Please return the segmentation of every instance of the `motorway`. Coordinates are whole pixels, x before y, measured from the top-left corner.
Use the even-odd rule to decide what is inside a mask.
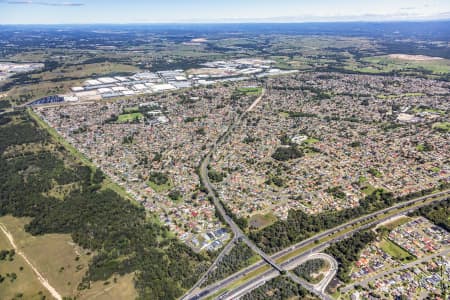
[[[279,265],[283,268],[296,261],[303,261],[303,259],[313,253],[320,252],[332,244],[349,237],[358,231],[366,229],[383,222],[397,215],[406,214],[411,212],[423,206],[429,205],[432,203],[441,201],[450,195],[450,190],[446,190],[441,192],[407,201],[365,216],[361,217],[349,222],[318,234],[303,241],[278,252],[271,256],[272,260],[276,260],[289,255],[304,247],[315,246],[306,251],[302,251],[297,255],[284,261]],[[248,274],[265,265],[263,260],[236,273],[199,291],[193,299],[203,299],[211,296],[224,289],[228,286],[241,280]],[[274,270],[270,270],[259,274],[255,274],[255,276],[246,280],[240,285],[235,288],[232,292],[239,291],[245,286],[245,292],[249,292],[261,284],[261,279],[265,277],[273,279],[275,275],[280,273]],[[409,206],[414,206],[410,208],[402,210],[392,216],[392,214],[382,218],[374,219],[397,209],[406,208]],[[316,244],[320,240],[341,231],[346,232],[324,242]],[[369,221],[358,226],[351,229],[354,225],[365,221]],[[376,219],[373,221],[369,220]]]
[[[331,256],[327,254],[323,253],[313,253],[300,260],[296,260],[295,263],[285,263],[281,265],[287,269],[287,270],[291,270],[309,260],[317,259],[321,259],[329,263],[329,269],[327,273],[321,281],[316,284],[313,284],[312,287],[317,291],[324,293],[326,288],[331,281],[337,273],[338,266],[338,262]]]
[[[316,259],[322,259],[328,262],[330,267],[326,275],[318,284],[311,284],[295,275],[293,272],[287,272],[287,276],[293,281],[299,284],[312,293],[317,295],[323,299],[331,300],[332,298],[325,293],[325,289],[337,273],[338,262],[332,256],[322,253],[313,253],[299,259],[282,264],[283,268],[290,271],[296,268],[296,267],[309,260]],[[260,276],[255,280],[250,281],[234,290],[223,294],[221,299],[228,300],[237,299],[252,290],[262,285],[266,282],[280,275],[274,270],[269,270]]]
[[[184,296],[179,299],[183,300],[188,298],[194,290],[198,288],[207,280],[208,276],[217,266],[225,255],[227,255],[235,245],[236,237],[233,237],[233,238],[225,247],[216,258],[209,268],[208,269],[195,284],[191,288],[188,292],[186,292]]]

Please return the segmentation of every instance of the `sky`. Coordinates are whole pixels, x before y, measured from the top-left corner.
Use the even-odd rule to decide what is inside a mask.
[[[84,24],[107,23],[189,23],[204,22],[208,23],[221,22],[227,23],[238,22],[297,22],[320,21],[370,21],[450,19],[450,0],[161,0],[157,1],[149,0],[61,0],[0,0],[0,24]]]

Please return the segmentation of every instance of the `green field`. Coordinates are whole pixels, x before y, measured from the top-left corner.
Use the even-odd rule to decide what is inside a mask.
[[[144,117],[145,116],[141,113],[137,112],[136,113],[132,113],[124,114],[119,115],[118,119],[118,123],[128,123],[134,121],[139,121],[143,119]]]
[[[306,144],[311,145],[316,143],[320,141],[319,140],[311,137],[310,137],[303,142]]]
[[[134,299],[137,295],[133,283],[133,273],[125,276],[116,276],[108,280],[109,284],[105,285],[103,281],[92,283],[90,290],[78,291],[78,286],[87,269],[93,255],[75,244],[69,234],[48,234],[40,236],[34,236],[24,231],[24,226],[29,222],[31,218],[17,218],[10,216],[0,217],[0,222],[12,235],[17,246],[35,267],[62,296],[75,296],[79,299]],[[24,260],[16,253],[13,262],[0,262],[0,274],[15,272],[18,278],[13,283],[8,280],[0,284],[0,299],[10,299],[19,293],[23,293],[23,299],[42,299],[41,295],[46,296],[46,299],[52,299],[48,292],[38,280],[36,275]],[[0,250],[12,249],[5,235],[0,230]],[[24,268],[20,272],[20,267]]]
[[[450,122],[438,122],[433,124],[432,128],[438,131],[445,132],[450,132]]]
[[[362,192],[366,195],[371,195],[376,189],[375,187],[369,184],[365,184],[362,190]]]
[[[384,227],[388,229],[391,230],[408,222],[411,221],[411,218],[406,216],[403,216],[391,222],[383,224],[383,228]]]
[[[0,299],[11,299],[21,294],[23,299],[40,300],[44,296],[48,299],[52,299],[49,292],[45,288],[39,281],[33,271],[21,256],[16,253],[14,257],[13,261],[6,260],[4,261],[0,261],[0,274],[2,277],[6,277],[6,273],[16,273],[18,278],[11,282],[10,278],[6,278],[0,285]],[[6,236],[1,230],[0,232],[0,250],[11,250],[13,248]]]
[[[445,111],[429,107],[415,107],[415,108],[411,110],[416,113],[426,112],[431,113],[443,115],[445,115]]]
[[[402,261],[407,259],[407,258],[412,256],[406,251],[391,241],[387,239],[383,239],[380,243],[380,246],[382,250],[395,259],[400,260]]]
[[[349,61],[345,69],[366,73],[376,74],[381,73],[388,73],[393,71],[412,72],[410,71],[417,72],[425,71],[437,75],[450,73],[450,60],[443,59],[441,60],[427,60],[421,61],[407,60],[385,56],[374,56],[364,58],[357,62],[351,62]]]
[[[129,113],[135,113],[139,112],[139,107],[137,106],[133,106],[135,107],[128,107],[123,109],[124,112],[128,114]]]
[[[262,215],[263,214],[258,214],[254,215],[249,219],[249,223],[251,227],[256,229],[259,230],[272,224],[275,222],[276,222],[277,218],[271,213],[269,213]]]
[[[160,193],[170,190],[172,187],[173,186],[170,180],[167,183],[159,185],[152,181],[147,181],[147,185],[152,188],[155,192]]]
[[[6,227],[14,239],[16,245],[36,268],[62,296],[72,296],[78,294],[77,287],[85,273],[92,256],[74,244],[69,234],[48,234],[41,236],[33,236],[25,231],[24,227],[30,220],[30,218],[15,218],[11,216],[4,216],[0,218],[0,224]],[[36,275],[32,271],[31,276],[27,278],[30,282],[37,281]],[[35,291],[45,290],[43,286]],[[26,266],[31,269],[27,264],[23,264],[24,268]]]
[[[259,95],[262,93],[262,88],[260,87],[241,87],[236,90],[240,93],[242,93],[248,96]]]

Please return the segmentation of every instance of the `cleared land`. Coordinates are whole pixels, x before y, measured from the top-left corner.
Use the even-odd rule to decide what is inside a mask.
[[[437,57],[433,57],[421,55],[416,55],[398,54],[392,54],[387,56],[394,59],[408,60],[413,61],[423,61],[440,60],[444,58]]]
[[[83,300],[95,299],[96,300],[126,299],[136,299],[138,295],[137,294],[134,288],[134,279],[133,281],[134,274],[129,274],[122,276],[115,276],[104,282],[95,282],[91,285],[91,289],[83,291],[83,292],[78,299]]]
[[[450,122],[439,122],[441,123],[437,123],[433,124],[433,129],[440,131],[446,132],[450,132]]]
[[[87,269],[90,258],[86,253],[72,242],[70,235],[56,234],[50,234],[42,236],[33,236],[25,231],[24,226],[31,220],[28,218],[15,218],[11,216],[5,216],[0,218],[0,223],[6,227],[13,237],[17,246],[37,269],[62,296],[77,295],[77,287]]]
[[[391,241],[387,239],[383,239],[380,243],[380,248],[384,251],[389,255],[394,258],[402,261],[412,256],[410,254],[397,245]]]
[[[240,93],[242,93],[248,96],[252,96],[254,95],[256,96],[261,94],[262,92],[262,88],[260,87],[242,87],[237,89],[237,91]]]
[[[257,229],[261,229],[270,225],[277,221],[277,219],[272,213],[268,213],[263,215],[261,214],[257,214],[252,216],[249,221],[249,226],[252,228]]]
[[[0,276],[6,277],[6,273],[17,273],[17,278],[13,281],[7,277],[0,285],[0,299],[11,299],[21,294],[23,299],[40,299],[44,296],[48,299],[53,299],[49,293],[36,277],[36,275],[22,257],[16,253],[14,257],[13,261],[6,260],[4,261],[0,261]],[[0,230],[0,250],[11,250],[13,247],[4,233]]]
[[[390,230],[391,230],[408,222],[411,221],[411,218],[407,216],[400,216],[390,221],[384,222],[378,225],[381,226],[382,226]]]
[[[391,56],[388,55],[384,56],[379,56],[369,57],[361,59],[360,64],[355,66],[348,65],[346,68],[362,72],[375,74],[380,73],[386,73],[394,71],[425,71],[430,72],[433,74],[437,74],[450,73],[450,60],[444,59],[410,59],[400,58],[397,56]]]
[[[128,113],[130,114],[125,114],[119,115],[118,120],[119,123],[126,123],[138,120],[142,120],[144,117],[142,113]]]
[[[115,282],[113,277],[106,282],[94,282],[89,290],[78,291],[77,287],[88,268],[89,263],[93,254],[90,254],[76,245],[68,234],[48,234],[41,236],[33,236],[24,231],[24,227],[30,220],[30,218],[17,218],[10,216],[0,217],[0,223],[6,227],[13,237],[17,246],[48,282],[63,296],[76,296],[80,299],[133,299],[137,296],[132,283],[133,273],[123,277],[118,276]],[[39,299],[38,291],[42,291],[50,299],[49,294],[39,282],[35,274],[17,254],[13,263],[0,262],[0,274],[15,272],[18,276],[17,283],[2,284],[0,290],[0,299],[7,299],[19,292],[30,295],[31,299]],[[3,246],[4,242],[0,239],[0,249],[11,249],[11,245]],[[19,271],[20,266],[24,267],[24,271]],[[5,238],[2,233],[0,237]]]

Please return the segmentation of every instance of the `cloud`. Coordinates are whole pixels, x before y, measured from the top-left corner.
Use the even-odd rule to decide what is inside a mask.
[[[53,6],[61,6],[70,7],[83,6],[84,4],[85,3],[77,2],[58,2],[42,1],[22,0],[8,0],[4,1],[0,1],[0,3],[5,3],[13,5],[32,5]]]

